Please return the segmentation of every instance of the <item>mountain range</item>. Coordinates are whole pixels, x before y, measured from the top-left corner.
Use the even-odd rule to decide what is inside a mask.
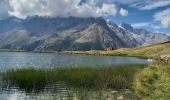
[[[170,36],[160,33],[156,33],[150,32],[144,29],[138,29],[133,27],[129,24],[125,23],[120,24],[122,25],[117,25],[113,22],[104,20],[102,17],[94,18],[93,17],[87,18],[78,18],[74,17],[62,18],[57,18],[41,17],[36,16],[32,17],[28,17],[27,19],[20,19],[13,17],[8,18],[3,20],[0,20],[0,48],[3,49],[27,50],[29,50],[39,52],[64,51],[62,50],[103,50],[109,47],[111,47],[115,49],[120,48],[127,48],[136,47],[144,45],[148,45],[150,44],[163,42],[170,41]]]

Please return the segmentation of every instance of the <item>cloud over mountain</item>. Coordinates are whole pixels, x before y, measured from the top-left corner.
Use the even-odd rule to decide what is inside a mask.
[[[102,6],[97,6],[92,2],[88,2],[80,4],[81,0],[4,0],[0,1],[0,17],[2,18],[5,16],[14,16],[20,18],[25,18],[29,16],[41,16],[60,17],[67,17],[71,16],[78,17],[98,17],[106,15],[110,15],[114,16],[117,12],[116,5],[112,4],[103,3]]]
[[[8,11],[10,8],[7,0],[1,0],[0,3],[0,20],[8,16],[9,16],[8,13]]]
[[[11,16],[24,19],[30,16],[41,16],[53,17],[51,18],[57,17],[66,18],[71,16],[76,17],[84,18],[93,17],[103,17],[107,19],[113,20],[117,23],[127,22],[132,24],[137,23],[135,26],[145,26],[145,28],[147,28],[151,31],[155,31],[155,28],[152,28],[152,26],[158,26],[161,28],[158,30],[164,30],[164,32],[169,32],[168,28],[170,27],[170,19],[169,14],[170,10],[167,8],[170,8],[170,0],[0,0],[0,20],[6,19],[7,18]],[[151,20],[151,24],[147,24],[144,22],[150,22]],[[118,14],[124,17],[116,16],[114,16]]]
[[[170,25],[170,8],[168,9],[167,9],[163,11],[159,12],[154,15],[155,20],[160,21],[164,28],[168,28]]]

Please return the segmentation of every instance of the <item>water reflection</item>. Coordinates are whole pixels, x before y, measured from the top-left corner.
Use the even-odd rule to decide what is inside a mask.
[[[9,84],[4,83],[3,84],[1,80],[0,85],[1,89],[0,90],[0,100],[125,100],[137,100],[137,99],[133,94],[132,92],[128,90],[116,91],[105,89],[99,89],[95,90],[89,89],[82,89],[72,88],[68,85],[67,85],[63,82],[59,82],[53,85],[49,85],[45,87],[43,91],[39,91],[38,93],[32,92],[27,92],[24,90],[20,90],[20,89],[16,87],[11,87],[7,85]]]
[[[137,100],[137,98],[131,94],[124,92],[108,91],[84,91],[63,90],[62,91],[56,90],[58,91],[51,93],[53,92],[46,92],[35,94],[37,93],[26,93],[22,91],[18,91],[13,89],[14,90],[6,91],[4,90],[0,92],[0,100],[119,100],[117,99],[122,100]]]
[[[45,87],[43,91],[35,92],[26,92],[26,90],[22,90],[17,87],[9,87],[11,86],[4,87],[1,83],[0,96],[0,100],[118,100],[118,97],[119,98],[125,98],[125,99],[126,100],[137,100],[137,98],[135,97],[131,91],[127,90],[123,90],[118,92],[119,91],[114,91],[111,89],[99,89],[95,90],[89,89],[83,89],[71,88],[65,85],[66,84],[61,84],[50,85]],[[124,100],[124,99],[119,99],[120,100]]]
[[[30,53],[26,52],[22,53],[12,52],[0,52],[0,71],[8,70],[18,68],[26,68],[30,67],[35,68],[41,68],[39,69],[48,68],[65,67],[71,67],[90,66],[109,66],[125,64],[148,64],[148,62],[144,59],[137,58],[133,57],[129,57],[107,56],[96,56],[78,55],[69,55],[50,53]]]
[[[74,55],[64,55],[45,53],[11,53],[4,53],[0,52],[0,72],[18,68],[27,68],[31,67],[41,69],[52,69],[58,67],[70,67],[93,66],[108,66],[126,64],[145,64],[149,63],[144,59],[142,59],[131,57],[121,57],[101,56],[94,56]],[[24,90],[19,89],[14,83],[6,82],[2,81],[2,77],[0,74],[0,100],[115,100],[125,98],[125,100],[134,100],[137,98],[129,91],[121,91],[119,92],[111,90],[102,89],[98,90],[86,89],[76,89],[62,82],[57,83],[52,85],[51,84],[47,86],[37,93],[34,92],[36,91],[29,92],[29,93]]]

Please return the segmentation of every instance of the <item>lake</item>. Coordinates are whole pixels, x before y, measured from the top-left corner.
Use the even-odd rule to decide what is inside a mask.
[[[24,68],[48,69],[50,69],[62,67],[91,67],[97,67],[112,66],[128,64],[148,64],[148,60],[134,57],[112,56],[104,56],[84,55],[68,55],[64,54],[48,53],[41,53],[21,52],[0,52],[0,71],[2,72],[13,69]],[[126,95],[130,92],[124,93],[127,91],[117,92],[116,92],[112,90],[104,90],[100,91],[92,90],[94,91],[74,89],[67,86],[63,83],[58,83],[50,86],[46,86],[45,91],[37,94],[35,93],[27,93],[23,90],[21,90],[17,87],[13,87],[11,88],[5,87],[4,89],[3,84],[4,84],[0,79],[0,89],[1,87],[0,94],[0,100],[66,100],[98,100],[115,99],[122,95],[130,100],[135,98],[132,94]]]
[[[114,56],[103,56],[85,55],[68,55],[64,54],[48,53],[40,53],[22,52],[0,52],[0,71],[4,71],[12,69],[21,68],[29,68],[29,67],[33,68],[44,69],[48,68],[65,67],[79,67],[84,66],[90,67],[97,66],[110,66],[126,64],[148,64],[148,61],[145,59],[138,58],[134,57],[130,57]]]

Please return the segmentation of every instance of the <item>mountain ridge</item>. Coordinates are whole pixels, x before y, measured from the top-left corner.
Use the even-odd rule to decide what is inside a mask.
[[[152,33],[147,31],[143,29],[136,29],[129,25],[130,24],[125,24],[120,26],[115,24],[116,23],[106,21],[102,17],[94,18],[93,17],[87,18],[78,18],[74,17],[64,18],[55,18],[41,17],[35,16],[37,17],[31,17],[24,20],[13,17],[3,20],[0,21],[0,48],[3,49],[18,49],[35,51],[40,52],[52,51],[75,50],[104,50],[105,48],[112,47],[115,49],[120,48],[128,48],[155,43],[170,41],[170,36],[157,33]]]

